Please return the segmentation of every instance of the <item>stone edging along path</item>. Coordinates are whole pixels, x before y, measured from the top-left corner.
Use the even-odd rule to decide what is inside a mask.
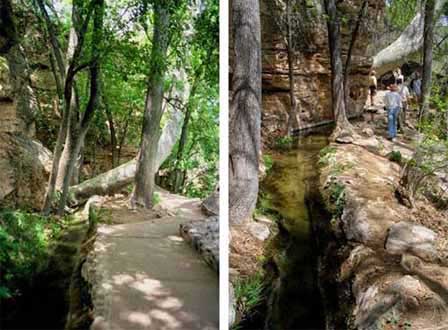
[[[371,145],[365,147],[364,138],[360,138],[353,144],[332,144],[333,153],[321,170],[320,188],[328,209],[333,210],[332,232],[345,250],[343,260],[337,269],[339,286],[349,285],[352,298],[339,295],[340,301],[350,306],[347,311],[349,329],[383,329],[385,325],[393,321],[402,327],[412,329],[432,329],[436,325],[447,325],[442,329],[448,329],[448,262],[446,258],[446,234],[437,227],[438,220],[433,222],[427,221],[422,225],[409,209],[399,203],[395,196],[395,190],[399,180],[400,166],[390,161]],[[335,201],[339,198],[344,202],[335,207]]]
[[[218,329],[219,309],[219,296],[218,279],[216,275],[178,233],[180,226],[192,221],[202,222],[199,201],[191,200],[161,191],[161,208],[166,211],[162,217],[139,210],[128,210],[121,201],[105,202],[101,207],[106,210],[106,214],[113,225],[103,224],[98,226],[96,241],[91,249],[81,270],[82,276],[89,284],[93,307],[93,322],[91,329],[125,330],[130,329],[170,329],[213,330]]]

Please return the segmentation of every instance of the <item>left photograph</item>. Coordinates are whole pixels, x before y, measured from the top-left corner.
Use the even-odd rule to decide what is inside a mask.
[[[219,181],[219,0],[188,1],[184,0],[1,0],[0,5],[0,329],[178,330],[214,330],[219,328]]]

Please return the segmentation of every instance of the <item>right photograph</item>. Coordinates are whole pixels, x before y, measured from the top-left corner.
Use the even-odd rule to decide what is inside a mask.
[[[442,0],[357,0],[347,1],[325,0],[229,0],[229,291],[229,330],[240,330],[345,330],[448,329],[448,106],[448,37],[448,3]]]

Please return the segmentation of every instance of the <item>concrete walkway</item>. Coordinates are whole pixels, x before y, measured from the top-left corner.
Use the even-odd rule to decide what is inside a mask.
[[[95,244],[96,257],[95,268],[101,274],[96,293],[94,289],[95,320],[92,329],[130,330],[136,329],[167,330],[210,330],[219,328],[219,287],[217,274],[209,269],[199,256],[179,235],[179,225],[188,220],[194,215],[200,215],[199,204],[179,196],[162,194],[162,203],[176,205],[175,216],[145,219],[145,211],[132,211],[123,207],[109,208],[110,216],[115,223],[119,220],[126,222],[118,225],[103,225],[99,227],[97,240]],[[182,212],[182,204],[186,210]],[[173,210],[168,210],[171,215]]]

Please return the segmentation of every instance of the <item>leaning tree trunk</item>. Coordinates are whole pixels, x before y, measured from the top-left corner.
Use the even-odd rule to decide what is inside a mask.
[[[158,150],[158,142],[161,134],[160,123],[163,113],[163,89],[165,72],[167,67],[166,55],[168,51],[170,18],[168,8],[157,1],[154,7],[154,31],[153,46],[151,54],[150,65],[149,82],[145,105],[145,112],[143,122],[142,137],[136,175],[135,176],[135,186],[130,201],[131,207],[140,206],[151,209],[153,205],[152,198],[155,188],[155,175],[158,169],[156,162],[156,157]]]
[[[261,33],[259,0],[233,0],[232,5],[232,25],[234,37],[234,64],[232,84],[232,99],[230,105],[229,133],[230,138],[229,145],[229,170],[230,176],[229,181],[229,207],[230,221],[233,225],[242,223],[250,218],[256,205],[258,190],[258,179],[260,143],[261,109]]]
[[[396,40],[373,57],[373,67],[379,76],[405,63],[406,59],[416,54],[423,47],[424,33],[424,16],[419,12]],[[436,18],[447,0],[435,0],[435,6]]]
[[[434,35],[435,13],[435,0],[426,0],[425,8],[424,29],[423,63],[422,88],[422,102],[421,107],[419,113],[419,121],[422,121],[426,114],[429,108],[432,80],[433,39]]]
[[[336,125],[332,135],[332,140],[341,140],[350,141],[353,130],[352,127],[347,118],[346,111],[346,107],[344,95],[344,75],[341,54],[341,43],[340,24],[336,6],[335,0],[325,0],[325,7],[328,18],[327,22],[328,30],[329,47],[330,49],[332,80],[332,104],[334,117]]]
[[[70,187],[69,193],[70,199],[70,204],[79,204],[85,201],[90,197],[94,195],[106,195],[115,193],[133,182],[135,178],[137,160],[134,159],[111,170],[101,174],[94,178],[85,181],[75,186]],[[179,136],[183,115],[181,111],[175,111],[170,114],[170,119],[164,128],[158,143],[158,151],[155,162],[157,170],[170,154]]]

